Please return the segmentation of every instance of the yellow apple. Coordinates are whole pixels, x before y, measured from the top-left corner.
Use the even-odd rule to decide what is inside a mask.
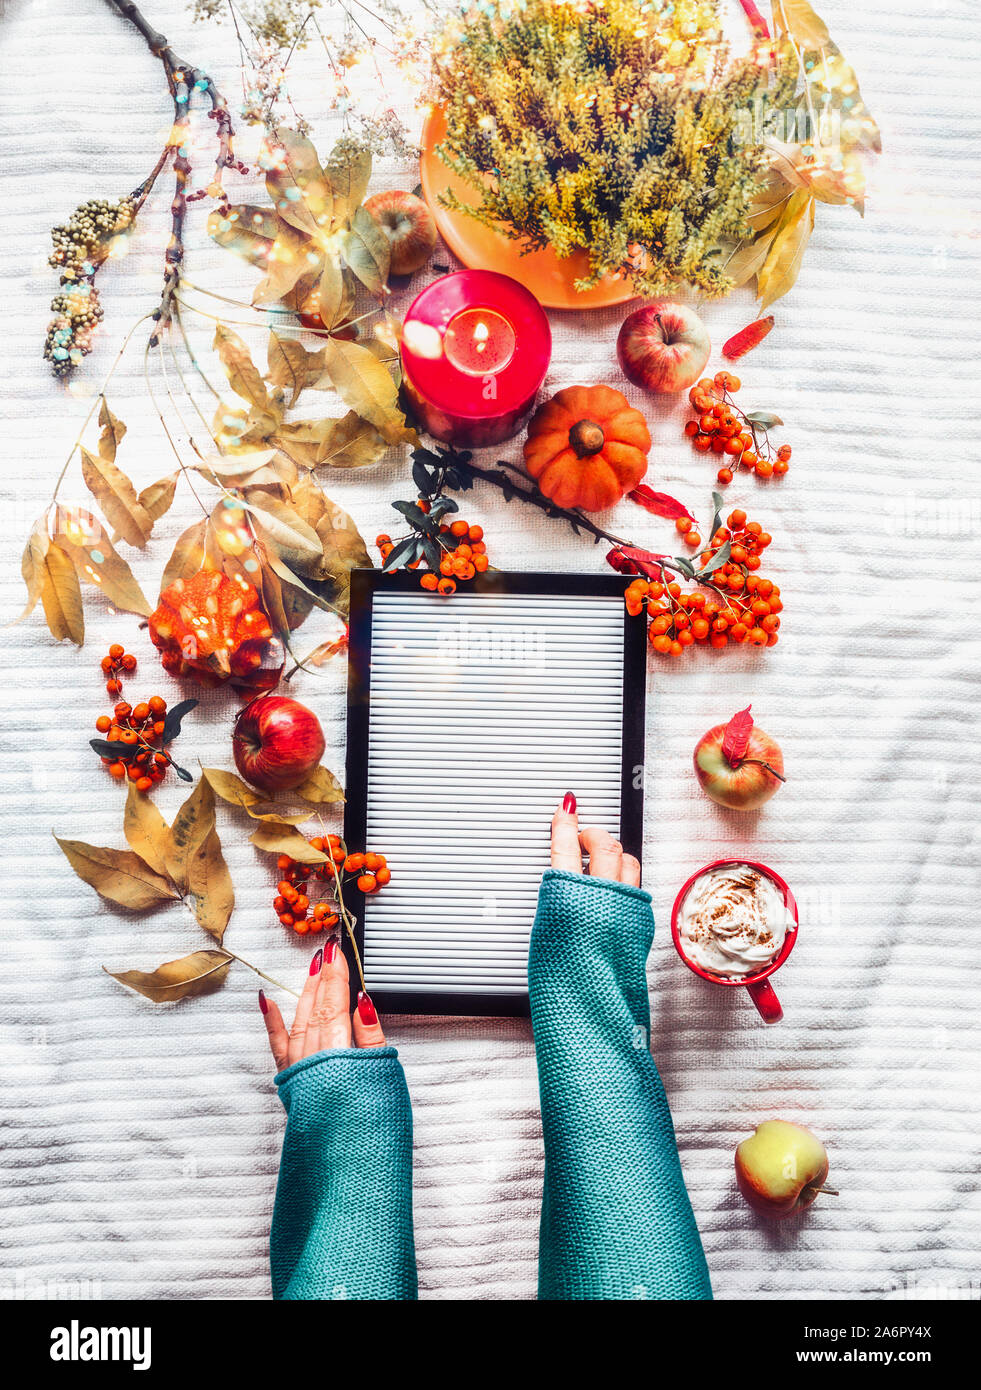
[[[791,1122],[774,1119],[760,1123],[752,1135],[737,1146],[735,1160],[737,1185],[744,1198],[756,1210],[773,1219],[782,1219],[811,1205],[828,1176],[828,1157],[824,1146],[810,1130]]]

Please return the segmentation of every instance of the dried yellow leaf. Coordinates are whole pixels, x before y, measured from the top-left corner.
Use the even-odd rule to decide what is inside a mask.
[[[144,547],[152,531],[153,521],[139,500],[134,485],[116,464],[101,456],[94,455],[82,447],[81,452],[83,478],[89,490],[99,503],[108,520],[122,538],[135,547]]]
[[[20,622],[30,615],[41,597],[45,578],[45,559],[50,543],[46,517],[42,517],[34,525],[22,555],[21,572],[27,591],[27,601],[21,614],[14,622]]]
[[[155,872],[137,853],[109,848],[91,846],[81,841],[62,839],[56,836],[56,840],[77,875],[106,899],[126,908],[144,910],[158,906],[179,896],[170,880]]]
[[[146,616],[152,611],[127,562],[118,554],[102,524],[94,514],[84,509],[59,507],[55,510],[54,539],[72,561],[79,579],[100,589],[114,607]]]
[[[218,988],[224,982],[233,959],[229,954],[213,950],[204,950],[163,964],[154,971],[148,972],[133,970],[115,972],[102,968],[113,978],[154,1002],[171,1002],[208,993]]]
[[[153,801],[137,789],[131,780],[128,785],[127,797],[124,813],[124,835],[131,849],[139,855],[155,873],[163,875],[167,874],[167,858],[170,842],[170,828]]]
[[[191,858],[215,826],[215,808],[214,793],[209,782],[203,776],[180,808],[173,822],[166,857],[167,870],[173,882],[182,894],[188,890],[188,867]]]
[[[216,829],[213,827],[189,857],[187,865],[188,889],[191,909],[202,928],[220,944],[234,906],[234,889]]]
[[[325,364],[334,388],[348,407],[373,425],[389,443],[401,442],[405,429],[404,414],[398,409],[396,384],[389,371],[372,352],[358,344],[330,337],[324,345]]]
[[[84,616],[79,581],[71,556],[57,544],[51,543],[40,560],[41,572],[40,598],[50,632],[58,641],[68,639],[80,647],[84,642]]]
[[[247,347],[240,337],[222,324],[218,324],[213,345],[218,354],[232,389],[241,397],[256,407],[263,408],[268,405],[268,395],[263,379],[253,363]]]
[[[187,579],[200,570],[204,562],[207,522],[203,520],[192,525],[179,536],[161,579],[161,590],[166,589],[179,578]]]
[[[250,838],[251,842],[263,852],[288,855],[299,863],[310,865],[322,864],[328,862],[326,854],[314,848],[298,829],[272,824],[263,824],[257,828]]]
[[[308,801],[326,804],[345,801],[343,788],[335,776],[322,764],[301,784],[294,789],[296,795]]]
[[[179,470],[149,485],[141,491],[138,498],[139,502],[153,522],[159,520],[169,509],[173,502],[180,475]]]
[[[124,423],[112,414],[104,397],[100,404],[99,422],[102,427],[98,447],[98,452],[102,457],[110,462],[114,461],[117,449],[127,431]]]
[[[797,277],[806,246],[814,226],[815,212],[815,199],[805,190],[797,190],[792,196],[779,223],[765,261],[758,274],[757,285],[762,309],[766,309],[792,287]]]

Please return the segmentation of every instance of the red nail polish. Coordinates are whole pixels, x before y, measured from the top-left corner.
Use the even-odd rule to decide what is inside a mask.
[[[323,949],[319,948],[315,954],[312,960],[309,973],[312,976],[319,974],[321,970],[323,961]]]
[[[364,992],[359,992],[357,1009],[361,1021],[367,1025],[372,1025],[377,1023],[377,1014],[373,1004],[369,996]]]
[[[563,811],[568,814],[574,814],[577,809],[577,801],[575,795],[570,791],[565,794],[562,805]]]
[[[327,964],[332,963],[336,950],[337,944],[335,940],[328,940],[325,945],[324,950],[324,957]]]
[[[265,1016],[268,1011],[268,1002],[263,990],[258,990],[258,1000],[261,1013]]]

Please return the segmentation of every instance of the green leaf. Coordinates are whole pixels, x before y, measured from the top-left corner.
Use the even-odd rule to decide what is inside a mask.
[[[165,726],[161,741],[164,745],[170,742],[180,734],[183,718],[199,704],[199,700],[191,698],[183,701],[169,708],[165,716]]]
[[[721,523],[721,512],[723,504],[723,496],[717,491],[713,491],[712,495],[712,499],[714,511],[711,534],[713,537],[719,528]]]
[[[413,563],[418,557],[423,544],[417,535],[411,535],[397,543],[389,555],[383,567],[383,572],[387,573],[392,572],[403,564]]]
[[[137,755],[140,750],[138,745],[127,745],[118,741],[114,742],[99,738],[91,738],[88,743],[100,757],[108,758],[125,763],[132,761]]]
[[[727,540],[710,560],[694,577],[697,581],[703,579],[719,567],[729,561],[731,549],[731,542]]]

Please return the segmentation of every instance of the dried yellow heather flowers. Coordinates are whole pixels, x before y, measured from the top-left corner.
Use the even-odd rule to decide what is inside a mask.
[[[447,191],[442,201],[534,249],[548,245],[561,257],[585,248],[590,272],[576,287],[585,290],[612,272],[629,276],[638,294],[653,295],[686,282],[713,296],[732,288],[720,249],[752,234],[746,216],[768,168],[762,142],[782,109],[793,105],[796,74],[777,45],[761,41],[745,58],[733,58],[723,38],[716,0],[484,0],[477,7],[450,21],[433,45],[435,99],[446,109],[447,133],[439,148],[440,158],[480,192],[480,203],[470,207]]]

